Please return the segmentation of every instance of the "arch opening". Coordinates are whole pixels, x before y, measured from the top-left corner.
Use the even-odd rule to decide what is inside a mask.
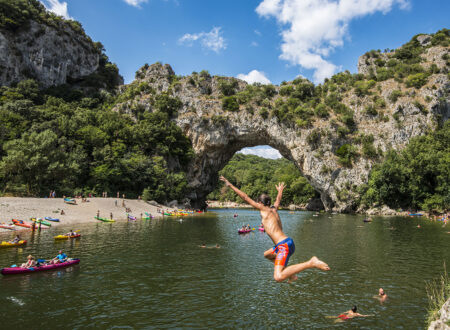
[[[222,156],[222,162],[218,162],[210,170],[209,175],[211,179],[209,189],[203,192],[205,195],[204,199],[218,201],[222,203],[231,202],[236,202],[240,203],[243,201],[229,189],[224,188],[218,179],[221,174],[226,177],[241,190],[248,194],[251,198],[256,200],[259,195],[263,193],[267,193],[275,200],[277,193],[275,186],[278,182],[286,182],[286,187],[283,194],[282,205],[293,209],[302,209],[314,211],[322,210],[325,208],[320,197],[320,192],[313,187],[292,158],[288,149],[280,150],[268,144],[249,144],[247,140],[243,148],[239,142],[231,146],[230,150],[237,150],[233,153],[229,152]]]

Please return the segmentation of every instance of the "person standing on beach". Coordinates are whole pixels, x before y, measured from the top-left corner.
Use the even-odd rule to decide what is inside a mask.
[[[225,177],[221,176],[220,180],[224,182],[226,186],[230,187],[236,194],[249,204],[260,211],[262,222],[266,232],[276,246],[264,252],[264,256],[274,263],[274,280],[278,282],[282,282],[287,279],[291,282],[297,280],[297,274],[307,269],[316,268],[325,271],[331,270],[328,265],[314,256],[309,260],[305,262],[289,266],[287,266],[289,258],[295,251],[295,246],[293,240],[285,235],[282,230],[282,224],[277,210],[281,202],[282,194],[285,187],[284,183],[279,183],[276,187],[278,192],[276,200],[273,206],[270,206],[271,202],[271,198],[267,195],[263,194],[258,198],[258,202],[256,202],[243,192],[230,183]]]

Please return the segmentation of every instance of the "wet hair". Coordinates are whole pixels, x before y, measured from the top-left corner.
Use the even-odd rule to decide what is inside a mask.
[[[351,310],[353,310],[351,311],[355,313],[357,310],[357,306],[355,305],[354,305]]]
[[[266,194],[261,194],[258,198],[258,200],[256,201],[260,202],[265,206],[270,206],[271,202],[271,197]]]

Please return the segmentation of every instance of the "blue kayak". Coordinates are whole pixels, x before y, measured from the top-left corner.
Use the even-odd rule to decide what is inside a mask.
[[[56,222],[60,222],[60,220],[56,218],[46,217],[45,216],[45,220]]]

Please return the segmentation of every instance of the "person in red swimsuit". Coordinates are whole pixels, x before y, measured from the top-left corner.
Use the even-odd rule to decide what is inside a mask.
[[[289,266],[287,266],[290,256],[295,252],[295,246],[293,240],[285,235],[282,230],[282,224],[277,210],[281,202],[282,192],[285,187],[284,183],[279,183],[276,187],[278,192],[276,200],[273,206],[271,206],[271,199],[268,195],[263,194],[258,198],[258,202],[254,201],[246,194],[230,183],[225,177],[221,176],[220,180],[224,182],[226,186],[230,187],[234,192],[246,202],[260,211],[262,221],[265,231],[272,240],[275,245],[274,247],[264,252],[264,257],[274,262],[274,281],[281,282],[289,278],[289,282],[297,280],[296,274],[307,269],[314,268],[326,271],[330,270],[328,265],[314,256],[309,260],[305,262]]]
[[[370,315],[363,315],[359,313],[355,312],[357,311],[357,306],[353,306],[351,310],[345,312],[336,317],[338,322],[343,321],[354,318],[355,317],[363,317],[372,316]]]

